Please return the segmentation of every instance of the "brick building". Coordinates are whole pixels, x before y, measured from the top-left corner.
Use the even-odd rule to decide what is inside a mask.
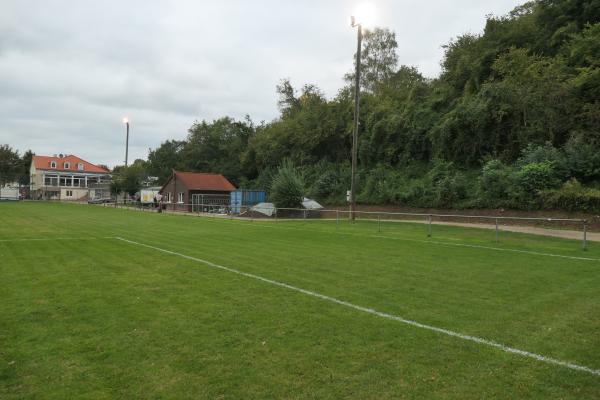
[[[170,178],[163,186],[160,191],[163,203],[167,204],[167,209],[180,211],[203,212],[211,212],[230,205],[230,193],[237,189],[222,175],[218,174],[206,173],[184,172],[174,171]]]

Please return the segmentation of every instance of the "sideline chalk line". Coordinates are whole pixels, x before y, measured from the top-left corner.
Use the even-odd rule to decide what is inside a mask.
[[[464,247],[491,250],[513,252],[518,253],[552,257],[571,259],[577,260],[592,261],[600,261],[600,259],[594,258],[562,255],[550,253],[539,252],[527,250],[511,249],[500,248],[489,246],[467,244],[457,243],[445,242],[430,240],[411,239],[407,238],[401,238],[389,237],[381,235],[371,235],[371,237],[388,239],[392,239],[409,241],[423,243],[428,243],[440,245]]]
[[[596,376],[600,376],[600,370],[584,366],[526,351],[504,345],[500,343],[485,339],[460,333],[442,328],[424,324],[398,316],[382,312],[369,308],[353,304],[339,299],[270,279],[250,273],[223,266],[198,258],[146,244],[118,237],[113,238],[131,244],[151,249],[168,254],[174,255],[206,265],[210,267],[226,271],[284,288],[350,308],[383,318],[400,322],[404,324],[439,333],[499,349],[505,352],[519,355],[539,361],[568,368],[573,370],[585,372]]]
[[[104,236],[102,237],[67,237],[45,238],[24,238],[4,239],[0,239],[0,242],[19,242],[24,241],[22,242],[29,241],[45,241],[68,240],[94,240],[111,239],[115,239],[115,236]]]
[[[502,251],[533,255],[569,259],[587,261],[600,261],[599,258],[584,257],[563,255],[551,253],[538,252],[529,250],[511,249],[480,245],[457,243],[430,240],[414,239],[395,236],[390,236],[367,234],[347,232],[330,232],[334,234],[351,236],[377,238],[392,240],[406,241],[413,242],[446,246],[451,246],[473,248],[498,251]],[[312,230],[294,227],[270,226],[266,224],[256,223],[252,225],[247,225],[252,227],[269,228],[321,233],[331,233],[329,232]]]

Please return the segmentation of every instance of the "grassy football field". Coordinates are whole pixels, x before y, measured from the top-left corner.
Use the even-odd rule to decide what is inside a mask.
[[[511,233],[496,244],[492,231],[436,225],[433,237],[427,239],[425,225],[387,222],[380,233],[375,222],[343,223],[338,227],[333,221],[245,221],[147,213],[96,206],[21,202],[0,204],[0,399],[132,398],[257,399],[276,398],[355,399],[478,399],[483,398],[600,399],[600,244],[592,242],[585,253],[576,241]]]

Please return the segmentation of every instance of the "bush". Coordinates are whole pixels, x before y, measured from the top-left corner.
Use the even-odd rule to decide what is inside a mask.
[[[313,182],[308,192],[310,197],[314,198],[321,202],[329,204],[342,204],[346,201],[345,193],[350,187],[350,169],[349,164],[336,164],[329,162],[319,162],[319,163],[308,165],[302,169],[305,182]]]
[[[522,166],[516,174],[517,183],[526,196],[525,197],[537,194],[539,191],[557,187],[560,183],[560,180],[558,180],[556,172],[552,163],[548,162],[534,162]]]
[[[339,177],[334,171],[328,170],[318,177],[314,184],[312,193],[319,199],[324,199],[328,198],[334,194],[339,184]]]
[[[542,191],[540,194],[540,200],[543,208],[548,209],[558,209],[562,210],[590,212],[596,213],[600,212],[600,190],[596,189],[588,188],[583,187],[576,179],[572,179],[564,184],[560,189]]]
[[[565,181],[569,176],[569,169],[566,157],[559,149],[553,147],[551,143],[546,143],[543,145],[538,145],[530,144],[523,150],[521,156],[517,162],[517,167],[523,167],[529,164],[535,164],[546,163],[551,166],[553,178],[560,182]]]
[[[278,172],[272,167],[269,166],[260,171],[258,176],[253,183],[246,187],[253,189],[264,190],[270,195],[271,190],[271,186]]]
[[[276,207],[283,208],[295,208],[300,207],[303,199],[304,187],[303,180],[301,176],[297,171],[293,164],[290,160],[284,160],[279,169],[271,185],[270,199],[274,203]]]
[[[365,184],[361,186],[358,201],[373,204],[389,204],[398,203],[400,193],[404,190],[405,186],[403,177],[399,170],[380,165],[367,173],[365,179]]]
[[[426,176],[430,183],[432,194],[432,206],[437,207],[449,207],[456,206],[459,201],[464,200],[467,196],[467,184],[465,176],[455,168],[453,163],[439,160],[435,160],[432,168]]]
[[[565,151],[567,159],[567,163],[573,176],[584,182],[588,182],[600,179],[600,148],[589,143],[579,136],[572,136],[565,145]]]
[[[399,202],[414,207],[428,207],[433,205],[434,201],[434,194],[429,185],[422,179],[412,179],[407,185],[404,191],[399,196]]]
[[[480,177],[478,180],[478,201],[484,206],[497,207],[510,198],[513,183],[512,176],[512,169],[499,160],[495,159],[489,161],[483,166]]]

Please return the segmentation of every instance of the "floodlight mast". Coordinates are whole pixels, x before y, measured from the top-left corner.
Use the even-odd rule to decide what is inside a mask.
[[[129,166],[128,165],[128,151],[129,133],[129,122],[128,118],[123,118],[123,123],[127,124],[126,125],[126,146],[125,163],[125,167]]]
[[[359,118],[360,81],[361,48],[362,46],[362,24],[356,21],[355,17],[351,16],[351,27],[357,27],[357,50],[355,64],[355,95],[354,102],[355,102],[353,131],[352,150],[351,184],[350,201],[350,220],[355,221],[356,203],[357,177],[356,178],[357,170],[358,140]]]

